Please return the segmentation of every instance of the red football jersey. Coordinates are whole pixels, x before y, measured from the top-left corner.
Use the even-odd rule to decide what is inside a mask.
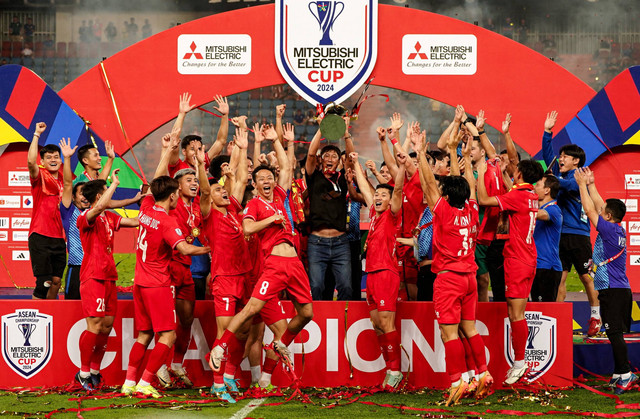
[[[80,281],[84,282],[91,279],[115,281],[119,278],[113,256],[114,242],[114,231],[119,230],[120,226],[121,217],[113,212],[105,211],[95,218],[91,224],[87,220],[87,215],[89,208],[78,215],[77,222],[84,256],[80,272]]]
[[[506,242],[503,253],[505,258],[510,257],[516,258],[523,263],[532,266],[536,266],[536,262],[537,254],[533,236],[538,208],[538,195],[534,192],[531,184],[525,183],[514,186],[511,191],[503,195],[496,197],[502,211],[506,211],[509,217],[509,237]]]
[[[170,163],[168,166],[168,172],[170,177],[174,177],[175,173],[182,169],[188,168],[195,169],[195,168],[188,163],[181,159],[179,159],[176,163],[172,165]],[[210,165],[210,161],[209,160],[208,155],[205,151],[205,169],[209,170],[208,169]]]
[[[216,209],[212,208],[208,216],[204,221],[205,233],[212,248],[211,273],[212,277],[219,275],[223,275],[227,276],[244,274],[250,271],[251,267],[251,261],[249,255],[248,245],[245,239],[240,214],[242,207],[234,197],[230,196],[231,203],[227,208],[226,216]]]
[[[366,272],[373,272],[385,269],[396,271],[398,270],[398,264],[396,250],[396,240],[400,219],[399,213],[394,216],[389,208],[380,214],[376,213],[375,208],[371,207],[370,216],[371,221],[366,243],[366,250],[367,254],[366,261]]]
[[[199,197],[197,197],[189,204],[185,204],[181,197],[178,201],[178,204],[176,208],[170,211],[170,214],[176,221],[183,234],[187,235],[191,235],[194,228],[200,229],[202,226],[202,216],[199,203]],[[173,254],[173,260],[186,265],[191,265],[191,257],[187,255],[182,255],[181,253],[174,249]]]
[[[440,197],[433,209],[434,216],[433,221],[433,253],[432,272],[437,273],[447,270],[462,273],[474,273],[478,270],[475,261],[475,249],[479,218],[478,212],[479,208],[476,200],[469,200],[462,209],[454,208],[444,199]]]
[[[497,207],[484,207],[484,213],[477,239],[478,243],[485,245],[489,245],[496,237],[496,232],[500,219],[500,209]],[[484,179],[488,196],[498,196],[507,193],[504,183],[500,166],[500,157],[496,157],[487,161],[487,170]]]
[[[403,192],[402,217],[402,237],[412,237],[412,234],[418,223],[423,212],[427,205],[424,201],[423,192],[420,184],[419,173],[417,170],[414,175],[404,184],[402,192]]]
[[[184,241],[184,234],[173,217],[168,214],[163,208],[156,206],[153,197],[149,196],[143,200],[140,210],[139,217],[140,224],[136,248],[135,284],[139,286],[154,287],[170,286],[170,278],[168,266],[172,256],[172,251],[180,242]]]
[[[282,224],[271,224],[257,234],[262,248],[262,256],[265,257],[270,254],[274,246],[285,241],[295,247],[295,241],[291,224],[285,208],[286,191],[280,186],[276,185],[273,195],[273,201],[269,202],[258,196],[248,202],[245,211],[244,219],[250,219],[256,221],[260,221],[276,214],[284,215],[284,220]]]
[[[38,176],[34,179],[30,178],[33,203],[32,215],[29,234],[34,233],[53,238],[65,238],[60,211],[60,205],[63,186],[63,178],[62,171],[58,171],[58,178],[56,179],[49,175],[50,182],[43,186],[43,171],[47,169],[40,168]]]

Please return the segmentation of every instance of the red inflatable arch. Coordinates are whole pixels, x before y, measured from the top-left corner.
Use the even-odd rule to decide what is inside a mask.
[[[545,111],[556,109],[560,115],[558,127],[564,126],[595,93],[591,88],[567,71],[544,56],[522,45],[495,33],[461,21],[431,13],[401,7],[380,5],[379,9],[378,58],[373,73],[375,85],[399,89],[429,97],[450,105],[463,104],[469,113],[475,113],[481,108],[488,111],[489,122],[496,127],[507,112],[512,112],[514,123],[511,134],[521,147],[532,155],[540,150],[542,126]],[[229,95],[248,90],[283,83],[274,58],[274,34],[275,6],[271,4],[213,15],[166,30],[138,43],[107,59],[104,64],[126,132],[132,145],[160,126],[176,116],[178,94],[187,91],[193,94],[192,101],[199,105],[210,102],[215,94]],[[403,75],[401,67],[402,37],[407,34],[474,34],[477,39],[477,72],[473,75]],[[246,75],[180,75],[177,70],[177,37],[182,34],[249,34],[252,42],[252,71]],[[102,138],[114,141],[117,152],[124,153],[129,147],[120,129],[100,67],[96,66],[72,82],[60,92],[60,96],[81,115],[93,123],[92,127]]]

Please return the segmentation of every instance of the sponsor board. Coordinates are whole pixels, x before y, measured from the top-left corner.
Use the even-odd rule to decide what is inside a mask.
[[[640,174],[625,174],[625,189],[630,190],[635,190],[640,189]]]
[[[0,241],[8,241],[8,231],[4,230],[2,231],[0,231]]]
[[[28,241],[29,233],[28,231],[13,231],[12,234],[12,240],[15,242],[26,242]]]
[[[366,82],[376,62],[377,54],[377,19],[378,7],[377,0],[320,1],[298,0],[276,0],[275,43],[275,57],[280,73],[294,90],[312,104],[340,103],[351,95]]]
[[[640,266],[640,254],[631,254],[629,255],[630,261],[630,265],[635,266]]]
[[[12,217],[11,220],[11,228],[14,229],[26,229],[28,230],[30,228],[31,218],[29,217]]]
[[[8,171],[8,186],[18,186],[29,187],[31,186],[29,172],[27,171]]]
[[[22,196],[22,204],[23,208],[33,208],[33,200],[32,196],[28,195],[30,196]]]
[[[404,74],[411,75],[472,75],[476,73],[477,67],[477,38],[470,34],[408,34],[403,36],[402,43],[402,70]]]
[[[12,260],[17,261],[26,261],[30,260],[29,250],[12,250]]]
[[[633,233],[640,233],[640,221],[630,221],[628,224],[628,229],[626,229],[628,233],[632,234]]]
[[[53,317],[40,312],[36,309],[18,309],[13,313],[2,316],[1,326],[2,330],[1,342],[2,346],[2,355],[8,366],[21,376],[27,379],[31,378],[44,368],[52,357],[52,329]]]
[[[180,74],[190,75],[199,74],[250,74],[252,65],[251,58],[251,37],[247,34],[183,34],[178,37],[177,44],[177,67]]]
[[[529,368],[529,372],[525,378],[526,381],[532,382],[543,376],[553,365],[555,361],[557,353],[557,322],[556,318],[544,315],[542,312],[526,311],[525,317],[529,331],[525,351],[525,362]],[[514,361],[514,357],[511,338],[511,325],[508,317],[504,317],[504,345],[505,357],[511,366]]]
[[[10,223],[10,218],[8,217],[0,217],[0,228],[8,228]]]
[[[627,213],[632,212],[637,212],[638,210],[638,199],[626,199],[622,201],[625,203],[626,207],[626,211]]]
[[[631,235],[629,238],[629,245],[632,246],[640,246],[640,235]]]
[[[21,206],[21,198],[20,196],[10,195],[0,195],[0,208],[20,208]]]

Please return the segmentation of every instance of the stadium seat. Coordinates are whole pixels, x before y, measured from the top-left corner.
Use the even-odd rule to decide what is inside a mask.
[[[21,57],[12,57],[9,63],[12,64],[22,65],[22,61]]]
[[[67,54],[67,46],[66,42],[58,42],[57,44],[57,48],[56,57],[61,58],[66,58]]]
[[[77,43],[75,42],[69,42],[67,46],[67,57],[77,58]]]

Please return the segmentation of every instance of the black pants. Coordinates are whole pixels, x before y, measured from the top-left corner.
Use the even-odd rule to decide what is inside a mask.
[[[420,266],[417,281],[417,285],[418,289],[417,294],[417,301],[433,301],[433,290],[434,282],[436,278],[436,274],[433,273],[431,269],[431,265]]]
[[[200,276],[193,276],[194,283],[195,287],[196,300],[205,300],[206,290],[206,277]]]
[[[531,289],[531,301],[536,302],[555,302],[557,297],[558,290],[562,275],[562,271],[556,271],[548,269],[537,269]]]
[[[491,288],[493,295],[493,301],[506,301],[505,292],[505,284],[504,261],[503,251],[505,243],[505,240],[493,240],[487,250],[486,263],[489,271]]]
[[[631,290],[626,288],[607,288],[599,291],[600,310],[603,323],[613,351],[614,363],[614,374],[624,374],[631,371],[627,352],[627,348],[623,334],[630,330],[632,306],[633,303]]]
[[[81,300],[80,291],[80,273],[81,265],[68,265],[67,274],[65,278],[65,300]]]

